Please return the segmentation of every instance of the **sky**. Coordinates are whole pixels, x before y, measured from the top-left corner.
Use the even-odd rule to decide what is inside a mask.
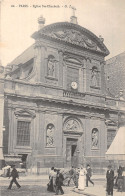
[[[0,55],[0,59],[4,67],[24,51],[27,48],[34,43],[34,39],[30,37],[34,32],[38,30],[38,17],[42,15],[46,19],[45,25],[58,22],[69,22],[72,15],[72,11],[71,6],[74,6],[76,9],[75,14],[78,20],[78,24],[86,28],[92,32],[97,36],[101,35],[104,39],[104,43],[110,52],[109,56],[105,58],[108,59],[121,53],[125,51],[125,0],[0,0],[1,4],[1,11],[0,15],[1,31]],[[49,7],[46,6],[49,5]]]

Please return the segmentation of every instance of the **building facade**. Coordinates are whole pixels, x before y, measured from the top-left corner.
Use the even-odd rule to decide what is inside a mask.
[[[123,52],[118,55],[111,58],[107,60],[106,59],[106,64],[105,71],[107,79],[107,87],[112,95],[112,96],[117,97],[121,97],[121,99],[125,99],[125,78],[124,80],[125,76],[125,52]]]
[[[40,29],[31,36],[35,39],[35,43],[14,60],[11,64],[7,65],[5,69],[1,71],[1,75],[5,76],[0,80],[4,82],[4,109],[4,123],[5,129],[3,133],[3,153],[6,161],[8,156],[12,159],[17,156],[21,156],[23,164],[24,162],[27,168],[37,172],[41,168],[48,168],[52,166],[59,167],[70,167],[73,165],[77,167],[82,164],[90,163],[96,172],[101,172],[106,165],[105,157],[105,153],[110,145],[117,131],[119,114],[124,114],[124,108],[119,106],[122,102],[117,98],[113,98],[108,95],[106,89],[104,69],[105,65],[105,57],[110,53],[104,44],[103,39],[98,37],[88,30],[76,24],[76,21],[55,23],[44,27],[44,20],[41,16],[39,20]],[[124,100],[121,104],[124,105]]]

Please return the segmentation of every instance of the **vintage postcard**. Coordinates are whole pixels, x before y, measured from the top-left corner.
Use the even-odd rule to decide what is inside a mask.
[[[0,177],[1,195],[38,196],[57,195],[61,194],[75,196],[81,195],[94,196],[112,195],[117,196],[124,194],[125,190],[125,78],[125,0],[67,0],[0,0],[0,115]]]

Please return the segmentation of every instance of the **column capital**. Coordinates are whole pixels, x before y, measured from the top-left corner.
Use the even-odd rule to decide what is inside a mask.
[[[43,49],[47,50],[47,48],[45,44],[44,45],[42,41],[36,41],[34,45],[34,48],[39,48],[37,47],[41,48],[45,48]]]

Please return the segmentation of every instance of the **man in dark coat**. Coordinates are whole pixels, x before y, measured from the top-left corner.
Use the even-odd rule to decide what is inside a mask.
[[[121,191],[122,193],[123,187],[123,175],[122,177],[123,171],[123,169],[120,165],[118,171],[117,169],[118,176],[116,182],[117,180],[118,187],[118,191]]]
[[[111,165],[109,165],[108,168],[106,175],[107,181],[107,191],[108,195],[109,195],[113,196],[113,192],[114,180],[114,171],[112,169]]]
[[[88,163],[86,170],[86,187],[88,187],[88,181],[92,184],[93,184],[94,187],[94,182],[90,179],[92,175],[92,170],[89,164]]]
[[[59,171],[61,170],[57,170],[56,181],[56,194],[57,196],[60,190],[61,194],[64,194],[64,192],[62,188],[64,178],[61,172]]]
[[[12,189],[11,188],[14,181],[18,188],[20,188],[21,187],[17,181],[16,178],[20,178],[19,177],[18,173],[15,167],[15,165],[13,165],[12,168],[13,168],[11,174],[9,178],[12,177],[12,179],[8,188],[8,189]]]

